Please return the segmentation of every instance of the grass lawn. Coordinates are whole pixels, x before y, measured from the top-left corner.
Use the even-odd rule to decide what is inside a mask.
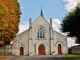
[[[0,56],[0,60],[2,60],[6,58],[9,58],[9,56]]]
[[[7,60],[8,59],[9,60],[15,57],[16,56],[0,56],[0,60]]]
[[[67,54],[64,56],[72,58],[76,58],[80,59],[80,54]]]

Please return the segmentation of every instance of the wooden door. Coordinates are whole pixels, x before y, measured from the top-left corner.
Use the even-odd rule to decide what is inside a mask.
[[[62,54],[61,45],[60,43],[58,46],[58,54]]]
[[[42,45],[41,44],[38,48],[38,54],[41,55],[45,55],[45,47]]]
[[[22,47],[20,47],[20,55],[23,55],[24,51],[24,48]]]

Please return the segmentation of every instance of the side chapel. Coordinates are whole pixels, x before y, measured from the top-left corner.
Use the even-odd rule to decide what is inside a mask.
[[[29,24],[29,29],[28,29],[25,31],[19,34],[14,38],[13,42],[12,51],[13,55],[32,55],[30,54],[35,55],[52,55],[53,53],[58,54],[67,54],[68,53],[67,38],[67,37],[52,29],[55,29],[53,28],[52,27],[52,20],[50,17],[50,22],[49,22],[44,18],[42,10],[42,8],[40,14],[32,23],[32,19],[30,17]]]

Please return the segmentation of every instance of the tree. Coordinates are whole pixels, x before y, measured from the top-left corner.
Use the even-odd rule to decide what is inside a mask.
[[[0,44],[5,45],[9,44],[11,41],[11,39],[12,41],[14,37],[15,37],[19,30],[18,26],[19,26],[20,17],[21,11],[20,10],[20,6],[18,2],[18,0],[0,0]]]
[[[77,5],[74,10],[73,10],[69,12],[67,13],[69,14],[65,14],[67,15],[63,18],[62,22],[61,27],[62,32],[67,32],[67,35],[70,37],[75,37],[76,38],[75,43],[80,44],[80,4],[77,4]]]

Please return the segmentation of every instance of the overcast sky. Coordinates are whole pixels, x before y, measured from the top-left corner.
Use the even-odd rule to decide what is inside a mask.
[[[52,19],[52,21],[53,25],[52,25],[54,30],[59,31],[60,23],[61,25],[62,20],[66,13],[73,9],[74,9],[78,2],[79,4],[80,2],[80,0],[18,0],[20,4],[20,8],[22,13],[20,20],[19,29],[19,33],[20,33],[28,29],[29,27],[29,19],[31,16],[33,22],[40,14],[41,8],[41,6],[43,11],[44,17],[48,22],[51,17]],[[70,38],[68,38],[68,47],[70,47],[76,45],[74,42],[75,41]]]

